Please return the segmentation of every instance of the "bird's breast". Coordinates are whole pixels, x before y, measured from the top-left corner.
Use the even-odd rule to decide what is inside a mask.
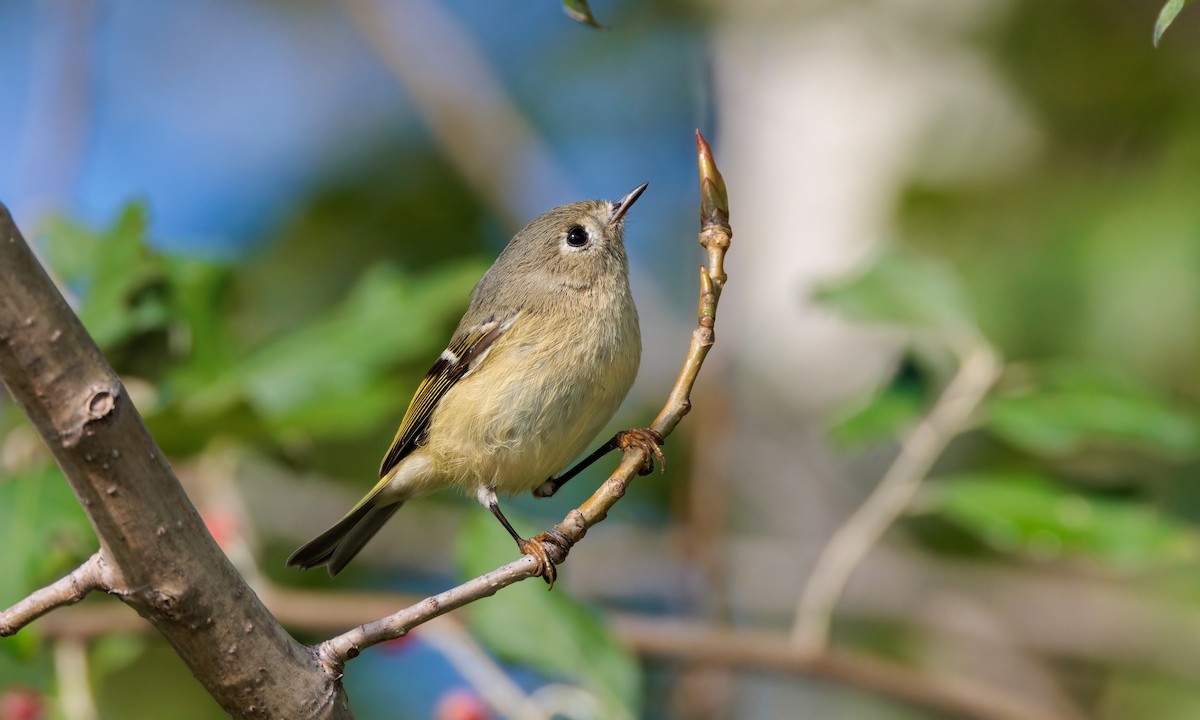
[[[496,343],[486,361],[445,395],[431,419],[426,448],[453,482],[471,491],[483,484],[508,493],[530,491],[582,453],[617,410],[635,379],[640,358],[640,335],[636,314],[630,299],[628,308],[610,308],[593,318],[562,317],[551,313],[524,313],[509,332]],[[572,325],[580,330],[563,332]]]

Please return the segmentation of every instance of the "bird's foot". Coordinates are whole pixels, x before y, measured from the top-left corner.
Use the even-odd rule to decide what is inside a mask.
[[[566,538],[555,528],[527,540],[520,540],[517,545],[522,553],[534,557],[538,564],[536,575],[543,577],[551,590],[557,577],[557,570],[551,554],[556,554],[560,559],[564,558],[570,545]]]
[[[623,451],[635,446],[642,450],[645,456],[645,460],[639,471],[639,475],[649,475],[653,470],[655,457],[660,465],[660,472],[665,473],[666,466],[665,457],[661,449],[665,439],[660,433],[650,428],[641,428],[618,432],[616,438],[618,447]]]

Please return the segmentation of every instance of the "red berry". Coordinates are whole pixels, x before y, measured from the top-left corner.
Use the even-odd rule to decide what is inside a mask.
[[[380,644],[382,651],[388,654],[398,654],[406,648],[408,642],[414,638],[414,633],[410,632],[400,637],[386,641]]]
[[[450,690],[440,698],[436,706],[435,715],[436,720],[488,720],[491,716],[490,710],[486,703],[476,694],[466,689],[459,688]]]
[[[42,696],[32,689],[14,687],[0,693],[0,720],[43,720],[45,712]]]

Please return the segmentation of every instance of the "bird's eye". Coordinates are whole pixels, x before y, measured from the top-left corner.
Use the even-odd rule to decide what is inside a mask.
[[[581,247],[587,244],[589,239],[587,231],[581,225],[574,225],[569,230],[567,234],[567,243],[573,247]]]

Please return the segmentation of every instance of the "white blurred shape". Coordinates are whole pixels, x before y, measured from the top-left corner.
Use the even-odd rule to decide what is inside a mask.
[[[892,363],[897,344],[875,329],[856,327],[811,304],[810,295],[818,284],[859,271],[890,234],[897,199],[908,182],[959,183],[999,174],[1025,163],[1039,147],[1039,133],[1018,100],[977,52],[955,36],[974,27],[973,15],[961,7],[942,23],[930,23],[930,4],[919,0],[892,0],[880,3],[856,3],[801,17],[786,13],[739,23],[740,4],[732,8],[718,38],[716,63],[721,130],[717,152],[730,187],[736,246],[731,257],[737,291],[726,294],[725,326],[735,328],[739,362],[749,398],[784,398],[804,415],[824,412],[878,383]],[[977,1],[969,3],[982,16],[1002,3]]]

